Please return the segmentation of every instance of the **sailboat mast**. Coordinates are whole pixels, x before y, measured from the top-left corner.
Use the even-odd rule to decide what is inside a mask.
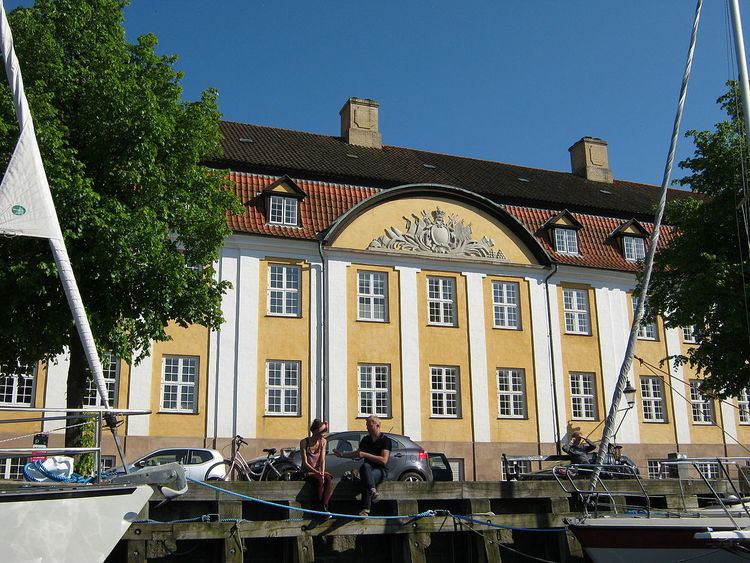
[[[671,176],[676,148],[695,48],[702,4],[702,0],[698,0],[696,7],[690,42],[673,129],[668,156],[664,171],[660,194],[642,277],[641,290],[630,331],[625,353],[613,394],[596,458],[596,463],[590,479],[590,486],[592,490],[596,487],[607,450],[617,425],[617,415],[632,364],[638,334],[646,303],[657,245],[659,240],[661,225],[666,204],[667,190],[671,182]]]

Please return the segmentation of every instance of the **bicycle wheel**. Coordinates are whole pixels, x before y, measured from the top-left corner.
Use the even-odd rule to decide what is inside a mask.
[[[230,474],[231,462],[228,460],[223,460],[210,466],[205,475],[205,481],[230,481]]]
[[[266,474],[265,480],[270,481],[287,481],[296,480],[297,476],[300,472],[299,468],[290,463],[277,463],[273,465],[276,471],[269,469]]]

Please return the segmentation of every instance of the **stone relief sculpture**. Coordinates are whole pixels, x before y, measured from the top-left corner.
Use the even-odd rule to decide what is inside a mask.
[[[445,212],[438,207],[434,211],[430,212],[423,210],[420,217],[414,214],[411,219],[404,217],[406,224],[406,232],[402,233],[396,227],[389,227],[385,230],[385,234],[373,240],[368,246],[368,250],[393,250],[405,252],[419,252],[458,256],[465,256],[506,260],[505,256],[501,250],[493,251],[494,241],[486,236],[479,240],[472,240],[472,233],[471,224],[467,224],[455,215],[446,216]]]

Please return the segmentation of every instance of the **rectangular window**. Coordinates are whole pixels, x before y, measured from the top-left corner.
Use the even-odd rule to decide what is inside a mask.
[[[269,223],[274,224],[288,226],[298,226],[298,200],[292,197],[278,196],[269,196]]]
[[[575,229],[565,228],[554,228],[555,238],[555,248],[557,253],[564,254],[571,254],[575,255],[579,254],[577,238],[577,232]]]
[[[519,305],[518,301],[519,289],[519,283],[494,281],[492,283],[494,328],[516,329],[520,328]]]
[[[300,362],[294,361],[267,361],[266,366],[266,415],[273,415],[294,416],[300,414],[299,402],[300,390]]]
[[[301,269],[297,266],[292,266],[274,264],[269,265],[268,284],[268,314],[279,316],[299,316],[300,312],[300,283]]]
[[[656,340],[657,329],[655,322],[644,322],[643,319],[639,328],[638,337],[639,339]],[[638,296],[633,295],[632,300],[633,314],[635,317],[635,313],[638,306],[639,300]],[[644,310],[644,319],[649,313],[647,306]]]
[[[590,327],[589,322],[588,291],[581,289],[563,288],[563,292],[564,310],[566,333],[575,334],[589,334]]]
[[[596,420],[596,414],[594,373],[578,373],[572,372],[570,375],[570,386],[572,406],[572,418],[580,420]]]
[[[459,397],[459,390],[458,367],[431,366],[430,370],[431,378],[431,411],[433,417],[457,418],[460,416]]]
[[[682,328],[683,334],[683,341],[686,343],[696,343],[697,341],[695,329],[695,325],[690,325]]]
[[[0,373],[0,404],[4,405],[19,406],[26,406],[31,407],[33,403],[34,389],[34,385],[36,369],[31,366],[23,366],[16,375],[8,375]]]
[[[429,324],[434,325],[451,326],[455,326],[455,280],[452,278],[434,277],[427,277],[428,291],[428,308]]]
[[[162,373],[162,393],[161,408],[166,411],[181,412],[196,412],[196,394],[198,371],[198,358],[190,356],[164,356],[162,362],[163,366]]]
[[[387,306],[387,274],[380,272],[358,272],[358,320],[386,322],[388,313]]]
[[[626,260],[634,262],[644,260],[646,255],[645,248],[645,239],[641,237],[625,236],[624,235],[623,240],[624,255]]]
[[[358,365],[358,399],[359,409],[358,416],[365,416],[374,415],[382,417],[390,416],[389,370],[389,365]]]
[[[714,421],[713,402],[702,394],[700,387],[701,382],[698,380],[690,380],[690,397],[693,423],[698,424],[712,424]]]
[[[649,422],[665,422],[664,409],[663,382],[660,377],[652,377],[641,377],[641,394],[642,400],[643,420]]]
[[[27,457],[14,457],[12,458],[0,459],[0,479],[11,480],[24,480],[24,478],[22,470],[28,461]]]
[[[738,402],[739,418],[741,424],[750,424],[750,389],[746,388],[739,393]]]
[[[101,360],[104,379],[110,407],[117,407],[116,394],[119,372],[119,362],[116,356],[111,353],[106,353]],[[87,387],[83,402],[83,405],[89,407],[101,407],[102,403],[94,379],[89,373],[87,379]]]
[[[532,470],[531,461],[527,460],[519,460],[507,459],[503,456],[501,464],[501,481],[509,481],[516,480],[519,475],[524,474],[531,473]]]
[[[714,480],[719,478],[719,467],[718,463],[714,462],[700,462],[695,465],[697,471],[703,474],[705,478],[710,480]]]
[[[667,465],[662,464],[661,460],[647,460],[648,474],[648,479],[665,479],[669,477],[669,469]]]
[[[523,369],[512,369],[498,368],[496,372],[497,376],[498,392],[498,416],[501,418],[526,418],[525,374]]]

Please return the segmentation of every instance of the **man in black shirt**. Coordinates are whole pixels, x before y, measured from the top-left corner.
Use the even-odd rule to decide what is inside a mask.
[[[376,487],[387,475],[387,464],[392,446],[390,439],[380,432],[380,419],[375,416],[369,416],[366,420],[368,435],[364,436],[360,442],[358,450],[351,452],[341,452],[337,450],[332,451],[337,457],[354,458],[362,458],[363,462],[359,470],[362,488],[362,495],[363,507],[359,514],[361,516],[369,516],[372,502],[376,502],[379,496]]]
[[[582,436],[580,432],[577,431],[572,434],[571,439],[568,443],[562,446],[562,450],[569,455],[573,464],[591,464],[590,454],[596,449],[596,445],[587,438]]]

